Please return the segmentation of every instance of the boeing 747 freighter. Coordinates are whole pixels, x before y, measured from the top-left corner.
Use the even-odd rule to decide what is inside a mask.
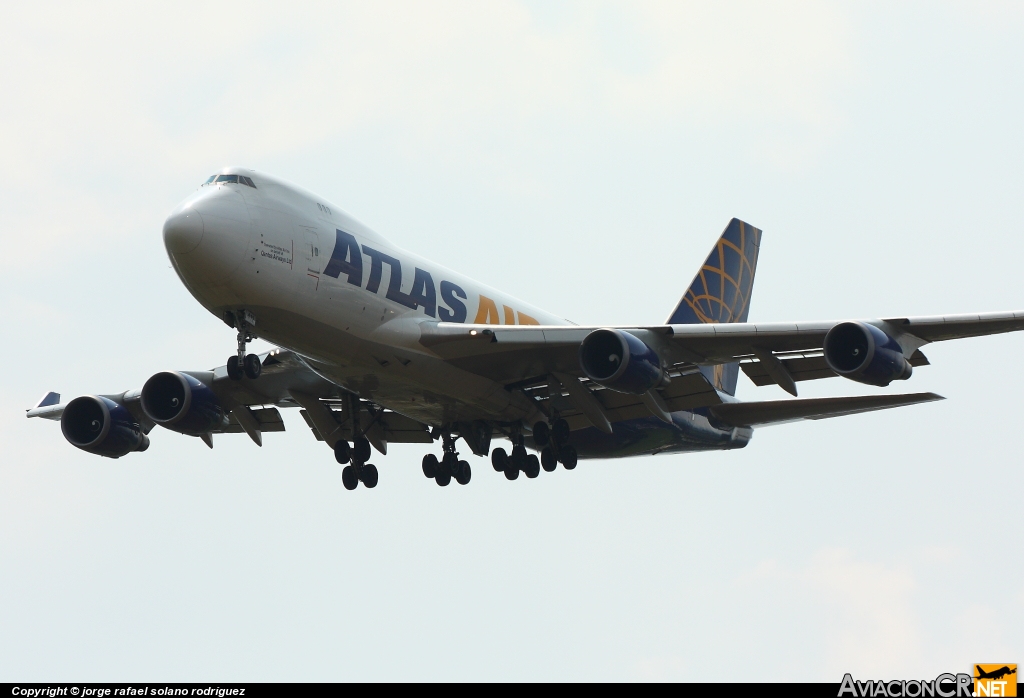
[[[197,437],[212,447],[215,434],[244,432],[259,446],[265,433],[285,430],[279,408],[297,407],[313,435],[332,449],[347,489],[378,484],[378,468],[369,462],[373,448],[384,456],[389,443],[441,443],[421,461],[424,475],[441,485],[470,483],[472,467],[458,454],[458,440],[510,480],[558,468],[574,469],[579,459],[741,448],[749,443],[755,428],[803,419],[821,419],[942,399],[933,393],[804,399],[796,398],[798,382],[838,376],[877,387],[910,378],[913,368],[929,363],[920,348],[931,342],[1024,329],[1024,312],[769,324],[747,322],[762,232],[738,219],[730,221],[681,299],[660,325],[580,326],[396,247],[328,201],[280,179],[242,168],[225,168],[193,192],[167,217],[162,236],[173,267],[193,297],[236,333],[237,349],[223,366],[203,371],[165,371],[154,374],[141,388],[120,393],[80,396],[65,403],[49,392],[27,415],[60,421],[64,437],[76,448],[115,459],[150,447],[148,435],[156,426]],[[740,369],[757,385],[778,384],[795,398],[741,403],[734,397]],[[263,354],[246,353],[247,343],[257,336],[280,347]],[[491,447],[495,439],[507,440],[511,447]]]

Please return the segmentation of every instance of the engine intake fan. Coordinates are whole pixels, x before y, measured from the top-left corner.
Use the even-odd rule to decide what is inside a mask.
[[[639,338],[625,331],[614,329],[598,329],[590,333],[580,345],[579,354],[580,365],[585,375],[596,383],[615,391],[633,394],[643,394],[660,384],[665,377],[660,359],[656,352]]]
[[[141,403],[144,413],[154,422],[171,430],[190,435],[201,435],[223,425],[226,419],[225,414],[214,393],[207,385],[190,375],[179,372],[162,372],[154,375],[142,386]]]
[[[912,368],[897,341],[877,327],[859,322],[843,322],[831,328],[824,339],[823,350],[827,364],[838,375],[866,384],[884,387],[894,380],[907,380],[912,374]]]
[[[71,401],[66,407],[61,417],[61,426],[62,432],[69,443],[85,451],[110,458],[118,458],[134,451],[145,451],[149,446],[149,440],[138,422],[127,408],[108,398],[96,396],[82,396]]]

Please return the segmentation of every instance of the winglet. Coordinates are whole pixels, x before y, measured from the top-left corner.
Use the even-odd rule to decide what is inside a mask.
[[[60,394],[52,391],[46,394],[37,404],[34,409],[60,404]]]
[[[26,410],[26,417],[30,418],[39,417],[55,421],[60,420],[65,406],[60,404],[60,394],[55,392],[49,392],[43,396],[36,406]]]

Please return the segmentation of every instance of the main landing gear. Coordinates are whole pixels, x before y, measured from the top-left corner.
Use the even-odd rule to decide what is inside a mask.
[[[578,457],[575,448],[568,444],[570,430],[567,422],[559,417],[550,425],[545,422],[538,422],[534,425],[533,437],[536,444],[543,447],[540,458],[533,454],[528,454],[525,448],[523,435],[517,428],[510,436],[513,445],[511,455],[501,448],[494,449],[491,454],[491,462],[495,471],[502,472],[508,480],[516,480],[522,471],[529,478],[537,478],[542,467],[546,472],[553,472],[560,461],[568,471],[576,467]]]
[[[351,446],[345,440],[338,440],[333,448],[337,462],[343,465],[348,464],[342,471],[342,480],[344,487],[348,490],[355,490],[361,481],[367,488],[374,488],[378,482],[378,469],[372,464],[366,463],[371,454],[369,441],[364,436],[355,440]]]
[[[508,480],[516,480],[521,472],[525,473],[529,479],[535,478],[539,475],[541,464],[536,454],[527,454],[522,433],[517,429],[510,436],[513,445],[511,454],[507,454],[503,448],[494,449],[491,454],[492,467],[499,472],[503,472]]]
[[[247,311],[240,311],[239,315],[228,311],[225,316],[225,322],[237,329],[237,354],[230,357],[227,361],[226,367],[228,376],[231,380],[241,380],[243,376],[255,380],[261,375],[262,365],[259,358],[256,354],[246,354],[246,344],[255,337],[250,330],[255,325],[255,318]]]
[[[455,439],[448,433],[442,435],[443,441],[443,455],[441,461],[432,453],[424,456],[422,460],[422,468],[424,476],[435,480],[438,485],[443,487],[449,485],[453,477],[461,486],[469,483],[471,479],[471,468],[468,462],[458,459],[458,453],[455,449]]]

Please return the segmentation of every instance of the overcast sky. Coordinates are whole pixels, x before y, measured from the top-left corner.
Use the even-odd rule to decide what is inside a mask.
[[[854,3],[490,2],[461,3],[4,3],[0,9],[0,318],[5,340],[0,407],[0,680],[202,681],[399,679],[676,680],[915,678],[1024,658],[1024,570],[1020,508],[1024,334],[926,346],[933,365],[882,391],[839,379],[800,384],[801,397],[935,390],[948,400],[886,412],[762,429],[742,451],[582,462],[579,468],[511,482],[474,457],[472,484],[441,489],[419,472],[424,446],[391,447],[375,490],[344,491],[338,464],[293,410],[260,450],[243,435],[220,435],[212,452],[199,440],[157,428],[149,452],[109,461],[72,448],[54,423],[23,416],[48,389],[72,396],[137,388],[155,371],[220,366],[235,347],[233,333],[192,299],[170,268],[160,235],[166,213],[217,168],[239,164],[289,179],[345,209],[395,243],[580,323],[662,323],[730,217],[738,216],[764,230],[751,321],[818,320],[1022,309],[1024,6],[1018,3]],[[739,397],[756,400],[789,397],[741,378]]]

